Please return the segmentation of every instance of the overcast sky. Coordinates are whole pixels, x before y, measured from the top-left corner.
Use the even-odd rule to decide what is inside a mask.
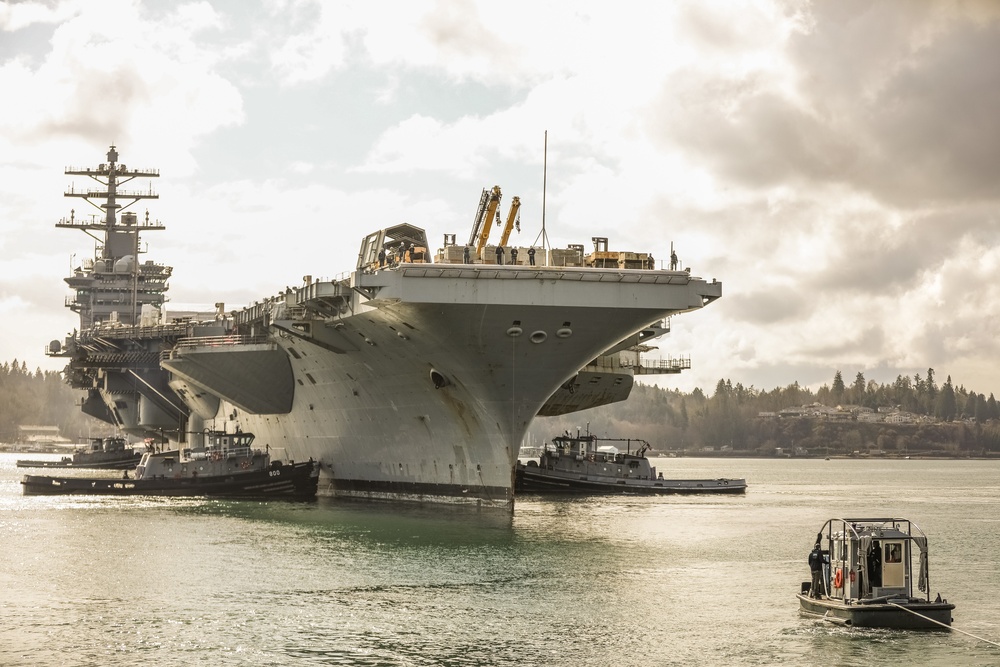
[[[795,382],[814,388],[831,382],[835,371],[884,383],[934,367],[937,377],[988,395],[1000,389],[1000,3],[989,1],[672,2],[522,1],[353,2],[292,0],[175,2],[81,1],[0,3],[0,171],[0,361],[25,360],[30,368],[61,370],[65,361],[44,356],[45,343],[68,334],[79,321],[64,305],[70,267],[93,254],[93,241],[79,231],[54,229],[59,218],[96,212],[62,192],[89,182],[63,174],[66,167],[98,166],[112,142],[129,168],[159,168],[158,199],[137,205],[168,228],[145,235],[149,259],[175,267],[169,294],[172,305],[225,302],[228,310],[300,283],[303,275],[332,278],[353,268],[363,234],[404,221],[425,228],[434,249],[448,232],[467,240],[482,187],[502,186],[505,206],[515,194],[522,200],[520,245],[533,244],[541,231],[544,134],[548,131],[546,230],[556,248],[606,235],[612,248],[669,256],[671,243],[694,275],[722,281],[724,297],[708,308],[675,318],[659,352],[692,359],[692,370],[657,381],[664,386],[711,391],[721,377],[765,390]]]

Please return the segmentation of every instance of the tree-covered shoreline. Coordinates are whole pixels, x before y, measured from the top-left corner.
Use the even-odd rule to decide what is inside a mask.
[[[689,393],[636,383],[628,400],[560,417],[536,418],[532,424],[527,444],[538,444],[562,432],[589,429],[598,436],[647,440],[655,450],[690,454],[771,456],[778,455],[985,456],[1000,455],[1000,407],[992,393],[988,396],[954,385],[950,376],[939,388],[932,368],[923,376],[899,376],[891,385],[867,381],[860,371],[849,386],[837,370],[831,383],[813,391],[795,384],[764,391],[721,378],[710,397],[699,388]],[[114,433],[114,427],[82,413],[79,406],[85,394],[66,385],[59,371],[29,371],[23,361],[0,363],[0,442],[14,443],[21,425],[58,426],[62,436],[76,442]],[[836,421],[822,416],[781,416],[782,410],[815,404],[842,408]],[[883,413],[892,411],[915,415],[913,423],[890,423],[858,419],[861,412]]]
[[[860,371],[851,385],[846,385],[838,369],[832,383],[813,391],[794,383],[770,390],[761,390],[724,379],[719,380],[711,397],[698,388],[689,393],[636,383],[628,400],[560,417],[536,419],[531,428],[531,444],[537,444],[563,431],[588,430],[600,437],[644,438],[657,451],[705,455],[792,456],[1000,456],[1000,407],[992,393],[988,396],[954,385],[950,376],[942,386],[937,386],[933,368],[925,376],[899,376],[889,385],[866,380]],[[816,404],[838,409],[836,421],[827,415],[781,417],[781,411]],[[911,423],[876,422],[880,415],[891,412],[914,416]],[[867,413],[871,421],[858,418]]]
[[[40,426],[58,426],[62,436],[76,442],[86,442],[88,438],[113,434],[115,430],[113,426],[84,414],[79,407],[85,393],[73,389],[65,383],[59,371],[29,371],[25,362],[16,360],[0,364],[0,443],[13,443],[17,440],[19,426],[31,425]]]

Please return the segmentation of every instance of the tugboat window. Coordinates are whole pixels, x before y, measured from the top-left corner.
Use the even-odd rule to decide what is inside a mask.
[[[898,563],[902,561],[902,545],[898,543],[890,543],[885,546],[885,563]]]

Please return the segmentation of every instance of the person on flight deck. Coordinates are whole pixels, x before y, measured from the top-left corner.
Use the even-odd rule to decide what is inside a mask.
[[[533,246],[531,246],[528,250],[529,265],[535,265],[535,250]]]
[[[384,266],[386,257],[385,249],[381,248],[378,253],[378,260],[380,268]]]
[[[676,270],[678,263],[678,259],[675,251],[671,251],[670,261],[671,265],[671,270]]]
[[[497,245],[495,253],[496,253],[496,265],[503,265],[504,251],[503,247],[501,245]]]
[[[517,259],[518,251],[516,247],[513,247],[510,252],[510,256],[511,258],[510,262],[513,266],[517,264]]]
[[[398,249],[397,253],[398,257],[398,262],[402,264],[405,260],[405,255],[406,249],[405,242],[401,242]]]
[[[464,249],[464,263],[466,264],[470,264],[470,254],[471,250],[470,246],[466,245]]]

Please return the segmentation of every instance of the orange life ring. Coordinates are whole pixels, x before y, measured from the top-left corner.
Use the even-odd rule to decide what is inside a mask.
[[[833,584],[834,588],[841,588],[843,584],[843,568],[838,568],[835,575]]]

